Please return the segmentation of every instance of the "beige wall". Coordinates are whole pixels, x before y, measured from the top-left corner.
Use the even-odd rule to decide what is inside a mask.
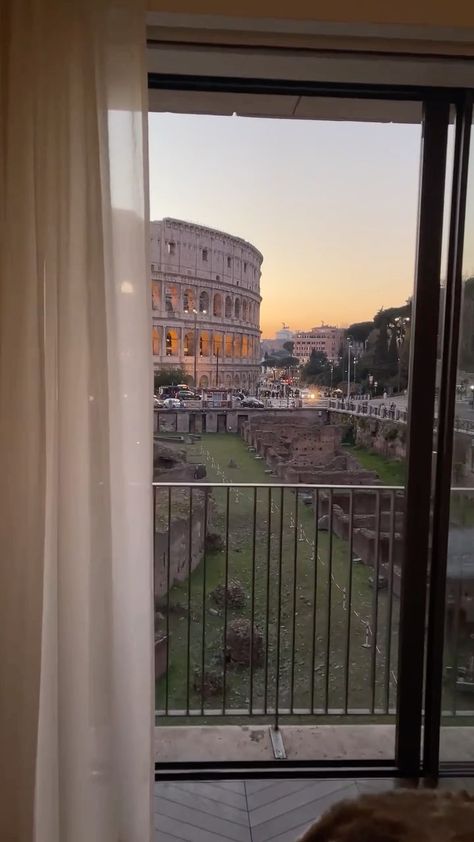
[[[260,18],[277,18],[299,20],[308,20],[341,23],[367,23],[421,25],[468,28],[474,26],[474,3],[470,0],[401,0],[397,2],[382,2],[378,0],[339,0],[331,3],[327,0],[323,3],[312,0],[295,0],[284,2],[275,0],[210,0],[152,0],[147,0],[148,10],[182,14],[202,14],[239,17]]]

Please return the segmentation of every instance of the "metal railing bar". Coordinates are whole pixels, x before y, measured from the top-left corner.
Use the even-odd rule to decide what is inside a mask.
[[[297,570],[298,548],[299,511],[299,493],[296,492],[295,497],[294,530],[293,553],[293,579],[292,602],[292,639],[291,662],[290,687],[290,708],[293,709],[294,699],[295,658],[296,640],[296,592]]]
[[[255,585],[256,545],[256,530],[257,508],[257,489],[254,487],[253,502],[252,546],[252,552],[251,597],[251,608],[250,631],[250,651],[249,656],[250,660],[249,664],[250,668],[249,685],[249,713],[252,714],[253,698],[253,681],[254,677],[253,672],[254,650],[254,631],[255,609]]]
[[[171,503],[172,493],[172,489],[168,488],[168,525],[167,548],[167,565],[166,569],[167,585],[167,598],[166,621],[166,693],[165,702],[166,710],[168,710],[169,704],[169,655],[170,633],[169,628],[170,624],[169,620],[170,610],[170,579],[171,557],[171,511],[172,507]]]
[[[377,657],[378,610],[379,577],[380,565],[381,522],[381,516],[380,495],[377,495],[376,502],[375,521],[376,525],[375,544],[375,557],[374,564],[372,614],[372,636],[370,678],[371,695],[372,699],[371,704],[371,710],[375,709],[376,685]]]
[[[394,568],[394,560],[393,556],[394,552],[395,530],[395,496],[392,491],[391,496],[390,518],[389,537],[389,583],[387,599],[388,598],[386,625],[385,662],[385,706],[388,711],[390,701],[391,652],[392,625],[393,611],[393,590]]]
[[[186,673],[187,677],[186,692],[187,704],[186,706],[189,711],[190,703],[190,679],[191,657],[191,585],[192,563],[192,528],[193,506],[193,487],[189,485],[189,519],[188,542],[188,560],[187,605],[187,668]]]
[[[255,488],[265,488],[302,490],[343,491],[347,492],[349,485],[315,484],[301,483],[301,484],[277,483],[249,483],[241,482],[237,483],[223,482],[206,482],[208,483],[193,482],[192,486],[197,489],[234,487],[254,489]],[[382,485],[354,485],[349,487],[355,488],[361,492],[368,492],[405,491],[405,486],[393,485]],[[190,484],[189,482],[153,482],[151,487],[166,487],[189,488]],[[452,491],[464,491],[474,493],[474,488],[453,488]]]
[[[268,705],[268,673],[269,665],[268,661],[269,657],[269,626],[270,604],[269,600],[270,592],[271,547],[272,504],[272,489],[270,485],[268,489],[268,516],[267,539],[266,574],[266,597],[265,608],[266,612],[265,635],[265,653],[264,676],[264,707],[266,712]]]
[[[277,642],[276,668],[275,691],[275,719],[274,724],[275,730],[278,730],[279,724],[279,700],[280,678],[280,654],[281,632],[281,608],[282,586],[282,567],[283,545],[284,500],[284,486],[280,487],[280,515],[279,538],[278,580],[277,626]]]
[[[225,531],[225,580],[224,585],[225,589],[224,594],[224,619],[223,642],[223,713],[225,713],[227,682],[227,630],[228,608],[229,560],[229,528],[230,506],[230,490],[229,486],[226,490]]]
[[[319,508],[319,493],[316,489],[314,500],[315,511],[314,512],[314,522],[313,563],[314,567],[313,578],[313,603],[312,626],[312,645],[311,668],[311,704],[310,702],[311,711],[314,711],[315,681],[316,649],[316,620],[317,604],[318,582],[318,542],[319,532],[318,528]]]
[[[349,692],[350,657],[352,604],[353,568],[353,513],[354,509],[353,490],[349,490],[349,534],[348,549],[349,571],[348,591],[346,597],[347,624],[346,629],[345,658],[344,691],[344,700],[345,698],[344,708],[347,713],[348,706]]]
[[[328,503],[328,590],[327,613],[326,642],[325,673],[325,710],[328,711],[329,701],[329,682],[330,660],[331,624],[332,614],[332,599],[333,591],[332,587],[333,575],[332,571],[333,569],[333,493],[330,489]]]
[[[204,494],[204,528],[203,557],[202,561],[203,567],[202,598],[202,641],[201,664],[201,680],[200,684],[201,694],[201,711],[204,715],[205,659],[206,651],[206,597],[207,575],[207,531],[208,509],[208,493]]]

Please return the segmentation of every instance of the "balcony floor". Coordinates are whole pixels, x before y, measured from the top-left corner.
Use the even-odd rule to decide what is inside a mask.
[[[184,762],[227,761],[257,761],[274,760],[269,724],[259,725],[222,725],[168,726],[155,728],[155,761],[164,763],[175,761]],[[352,724],[316,725],[305,724],[301,725],[281,725],[281,733],[288,760],[394,760],[395,726],[386,724]],[[474,762],[474,727],[457,725],[441,728],[441,757],[447,762]]]
[[[269,780],[203,782],[195,783],[180,782],[155,784],[155,836],[156,842],[245,842],[296,842],[302,834],[321,814],[338,801],[356,797],[361,793],[380,791],[410,783],[392,779],[376,780],[300,780]],[[474,778],[442,780],[439,787],[451,789],[467,789],[474,792]]]

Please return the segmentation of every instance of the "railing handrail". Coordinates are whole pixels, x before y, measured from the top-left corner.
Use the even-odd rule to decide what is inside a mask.
[[[169,482],[157,482],[152,482],[152,487],[197,488],[265,488],[288,489],[330,491],[377,491],[381,492],[392,491],[405,491],[405,487],[397,485],[356,485],[346,484],[340,485],[297,483],[293,484],[289,483],[256,483],[234,482],[197,482],[193,481]],[[472,488],[467,490],[474,491]],[[462,489],[452,489],[455,490],[464,490]]]

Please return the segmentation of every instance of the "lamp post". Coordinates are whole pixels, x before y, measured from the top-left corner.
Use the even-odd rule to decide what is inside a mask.
[[[347,390],[347,399],[349,402],[350,398],[350,385],[351,379],[350,375],[351,361],[351,351],[352,345],[351,347],[350,337],[348,340],[348,369]]]
[[[215,350],[214,354],[216,358],[216,388],[220,387],[219,386],[219,346],[217,346]]]
[[[194,313],[194,388],[197,388],[197,353],[198,349],[197,334],[197,323],[198,311],[196,308],[192,308],[192,310],[183,310],[187,314]],[[205,315],[208,312],[205,310],[200,311]]]

